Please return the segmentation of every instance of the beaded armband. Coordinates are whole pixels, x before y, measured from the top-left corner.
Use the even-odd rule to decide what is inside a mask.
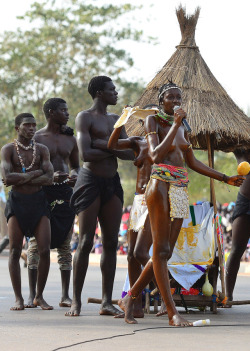
[[[145,135],[145,139],[150,135],[154,134],[158,134],[157,133],[155,130],[154,132],[150,132]]]

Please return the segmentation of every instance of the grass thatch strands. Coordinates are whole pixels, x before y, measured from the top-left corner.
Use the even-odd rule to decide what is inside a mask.
[[[193,15],[187,17],[185,8],[180,7],[176,12],[182,35],[182,39],[175,52],[155,77],[148,85],[142,95],[134,105],[142,107],[148,104],[157,103],[157,95],[159,87],[170,79],[182,88],[183,94],[183,101],[182,106],[187,111],[188,121],[192,129],[192,133],[190,138],[194,148],[201,149],[207,149],[206,135],[208,134],[212,136],[214,150],[218,150],[231,151],[236,148],[241,146],[250,147],[250,120],[238,106],[236,105],[213,75],[203,59],[195,42],[195,30],[200,11],[198,7]],[[137,120],[130,119],[126,126],[128,135],[143,135],[144,131]]]

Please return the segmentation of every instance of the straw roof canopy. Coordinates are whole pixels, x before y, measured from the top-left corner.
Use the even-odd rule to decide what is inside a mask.
[[[159,87],[171,80],[179,86],[182,90],[182,106],[187,112],[187,119],[192,129],[190,139],[195,149],[207,150],[207,136],[210,136],[214,150],[232,151],[236,148],[242,147],[250,147],[250,118],[244,114],[242,110],[236,105],[213,75],[203,59],[195,42],[195,30],[201,8],[197,8],[194,15],[187,16],[185,8],[180,7],[176,11],[177,16],[180,26],[182,37],[180,44],[176,47],[176,51],[146,88],[144,92],[134,105],[142,107],[148,104],[158,104],[157,95]],[[144,132],[136,119],[132,119],[127,122],[126,128],[128,135],[143,135]]]

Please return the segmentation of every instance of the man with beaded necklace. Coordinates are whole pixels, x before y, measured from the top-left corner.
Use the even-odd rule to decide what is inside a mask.
[[[57,248],[58,256],[58,261],[61,273],[62,291],[62,295],[59,304],[60,307],[70,307],[72,301],[69,296],[69,290],[70,278],[72,267],[72,257],[70,244],[72,236],[72,230],[75,214],[69,206],[69,201],[72,194],[72,188],[76,181],[79,168],[79,155],[75,137],[71,128],[66,125],[69,119],[68,107],[65,100],[58,98],[50,98],[44,103],[43,110],[47,121],[47,125],[35,133],[35,140],[48,147],[52,164],[54,169],[53,185],[43,187],[48,201],[50,205],[51,215],[50,221],[51,225],[51,248]],[[33,237],[29,242],[28,253],[28,266],[30,293],[26,307],[32,308],[35,307],[33,301],[35,293],[37,269],[39,258],[36,241]]]
[[[43,298],[43,291],[46,283],[50,265],[50,225],[49,218],[50,216],[47,199],[41,185],[49,185],[52,183],[53,171],[53,167],[50,161],[49,151],[46,146],[36,143],[33,138],[36,130],[36,122],[34,116],[29,113],[22,113],[15,118],[15,128],[18,134],[17,138],[11,143],[4,145],[1,150],[1,172],[3,177],[3,181],[6,186],[12,186],[6,205],[5,214],[7,219],[10,244],[9,265],[9,270],[16,301],[11,310],[23,310],[25,306],[21,291],[21,285],[20,266],[19,262],[22,249],[23,237],[26,236],[30,237],[35,236],[37,241],[40,258],[38,269],[38,277],[36,294],[33,301],[35,305],[47,310],[53,309],[53,307],[48,305]]]

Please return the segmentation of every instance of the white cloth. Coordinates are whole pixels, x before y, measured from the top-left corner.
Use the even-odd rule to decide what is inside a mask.
[[[142,227],[143,229],[144,225],[148,212],[148,210],[145,199],[145,194],[136,194],[134,198],[134,199],[130,213],[130,221],[129,230],[132,229],[132,230],[138,232]]]
[[[214,226],[213,222],[214,210],[208,202],[201,205],[194,206],[194,210],[196,225],[193,226],[191,215],[189,219],[183,221],[183,225],[179,235],[171,258],[168,262],[168,268],[170,273],[177,282],[186,289],[189,290],[192,286],[204,273],[202,270],[194,266],[194,263],[204,269],[209,265],[213,263],[215,255],[215,247]]]
[[[213,207],[210,208],[210,202],[205,202],[200,205],[194,205],[194,211],[196,224],[194,227],[190,211],[188,219],[184,219],[182,227],[171,258],[168,262],[168,269],[173,278],[183,287],[188,290],[193,286],[193,284],[205,273],[200,269],[206,270],[207,265],[211,264],[214,260],[216,247],[214,233],[214,226],[213,221],[214,211]],[[129,281],[127,276],[124,284],[123,291],[129,291]],[[151,257],[153,253],[152,246],[151,245],[149,253]],[[196,268],[194,264],[198,265],[202,269]]]

